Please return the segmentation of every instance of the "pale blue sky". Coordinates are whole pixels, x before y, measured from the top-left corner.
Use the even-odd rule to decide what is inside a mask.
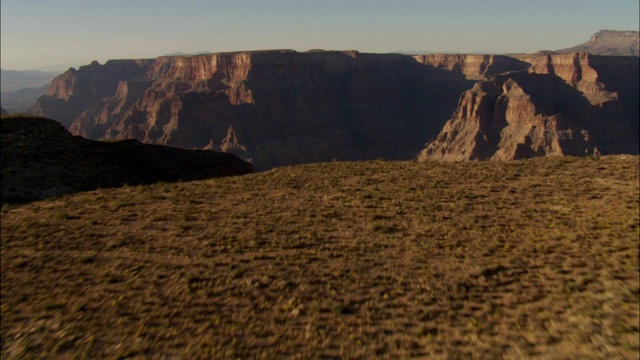
[[[353,49],[365,52],[389,52],[401,50],[423,50],[441,52],[533,52],[543,49],[555,49],[573,46],[588,40],[591,34],[601,29],[624,30],[639,30],[639,0],[421,0],[369,1],[357,0],[294,1],[290,0],[251,1],[239,0],[172,0],[1,0],[1,67],[16,70],[75,66],[97,60],[102,63],[108,59],[123,58],[151,58],[172,52],[227,51],[285,48],[303,51],[314,48],[331,49]]]

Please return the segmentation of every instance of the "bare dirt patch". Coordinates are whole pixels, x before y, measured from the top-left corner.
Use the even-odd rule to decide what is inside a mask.
[[[551,158],[503,163],[460,163],[366,162],[317,164],[285,168],[239,177],[173,184],[159,184],[93,191],[19,206],[6,204],[2,210],[2,326],[2,358],[323,358],[327,359],[386,358],[492,358],[589,359],[638,357],[638,252],[639,218],[638,157],[618,156],[597,159]]]

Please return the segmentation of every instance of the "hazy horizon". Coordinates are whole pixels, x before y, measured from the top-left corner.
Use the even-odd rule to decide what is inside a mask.
[[[1,5],[1,68],[7,70],[58,69],[121,58],[152,58],[171,53],[215,52],[274,49],[292,49],[298,51],[320,48],[327,50],[355,50],[375,53],[405,51],[476,53],[530,53],[540,50],[554,50],[574,46],[587,41],[592,34],[602,29],[639,31],[639,5],[637,0],[617,0],[609,1],[581,0],[523,2],[502,0],[488,0],[481,2],[471,0],[421,1],[416,0],[376,1],[351,0],[315,2],[280,0],[265,2],[238,0],[232,2],[189,0],[177,2],[138,0],[104,2],[67,0],[53,2],[30,0],[2,0]]]

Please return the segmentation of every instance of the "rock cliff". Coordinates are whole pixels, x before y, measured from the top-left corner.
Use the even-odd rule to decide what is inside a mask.
[[[57,119],[74,134],[93,139],[111,139],[134,138],[143,142],[189,148],[202,148],[230,151],[253,161],[257,168],[264,169],[276,166],[319,161],[376,159],[382,157],[392,159],[411,159],[424,146],[425,136],[435,136],[455,108],[458,95],[474,85],[461,74],[421,63],[408,56],[397,54],[365,54],[354,51],[324,51],[301,53],[288,50],[226,53],[178,57],[162,57],[150,60],[110,61],[102,65],[96,63],[69,71],[54,80],[47,94],[38,100],[33,110],[35,114]]]
[[[564,55],[523,56],[519,59],[530,64],[529,70],[503,73],[476,84],[473,89],[464,92],[460,98],[458,107],[435,140],[428,144],[418,156],[418,160],[446,160],[451,161],[485,159],[504,160],[553,155],[570,155],[631,153],[637,155],[639,146],[638,133],[638,59],[633,57],[613,57],[595,56],[584,52]]]
[[[94,139],[135,139],[147,143],[232,152],[254,164],[258,170],[284,165],[333,160],[410,159],[424,149],[424,144],[436,138],[419,158],[514,158],[528,154],[521,148],[516,153],[514,144],[506,145],[507,141],[528,142],[519,132],[529,132],[533,126],[547,135],[542,126],[557,126],[559,131],[571,130],[571,142],[565,142],[566,132],[557,135],[558,144],[530,144],[531,155],[592,151],[594,146],[611,153],[630,150],[634,142],[626,132],[637,128],[638,78],[638,59],[633,57],[606,57],[580,53],[561,55],[545,54],[512,56],[496,55],[433,55],[367,54],[354,51],[313,51],[301,53],[290,50],[275,50],[183,56],[166,56],[155,59],[109,61],[103,65],[96,63],[69,71],[54,80],[46,95],[38,99],[33,109],[36,114],[58,119],[72,134]],[[582,130],[590,132],[589,145],[575,139]],[[502,137],[499,124],[510,124],[511,133]],[[502,119],[491,130],[483,128],[494,117]],[[482,145],[471,145],[465,140],[487,137]],[[464,121],[483,118],[473,129]],[[508,108],[509,114],[493,114]]]
[[[484,80],[489,78],[494,75],[509,71],[523,70],[528,68],[530,64],[510,56],[498,55],[475,55],[453,54],[431,54],[429,55],[417,55],[413,56],[418,62],[424,64],[462,74],[469,79],[478,80]]]

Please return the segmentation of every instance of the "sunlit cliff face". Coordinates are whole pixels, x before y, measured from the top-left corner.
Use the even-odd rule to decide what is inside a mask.
[[[459,159],[492,158],[501,159],[592,151],[599,141],[605,141],[610,152],[620,151],[609,137],[633,132],[638,126],[630,123],[637,111],[630,105],[638,96],[638,86],[629,83],[630,74],[637,79],[637,58],[592,56],[588,54],[502,56],[498,55],[435,55],[365,54],[354,51],[326,51],[303,53],[287,50],[164,57],[147,60],[116,60],[101,65],[96,63],[69,71],[54,80],[46,96],[40,98],[34,108],[35,113],[57,119],[74,134],[96,139],[134,138],[142,141],[188,148],[231,149],[244,158],[253,160],[259,169],[290,164],[340,159],[359,160],[381,158],[412,159],[424,148],[424,144],[437,139],[418,157]],[[616,123],[615,132],[596,124],[603,121]],[[454,129],[443,128],[447,119],[459,122]],[[492,81],[493,85],[473,88],[478,81]],[[590,133],[589,145],[584,142],[583,132]],[[501,135],[503,127],[506,123],[510,130]],[[626,139],[624,149],[633,147]]]

